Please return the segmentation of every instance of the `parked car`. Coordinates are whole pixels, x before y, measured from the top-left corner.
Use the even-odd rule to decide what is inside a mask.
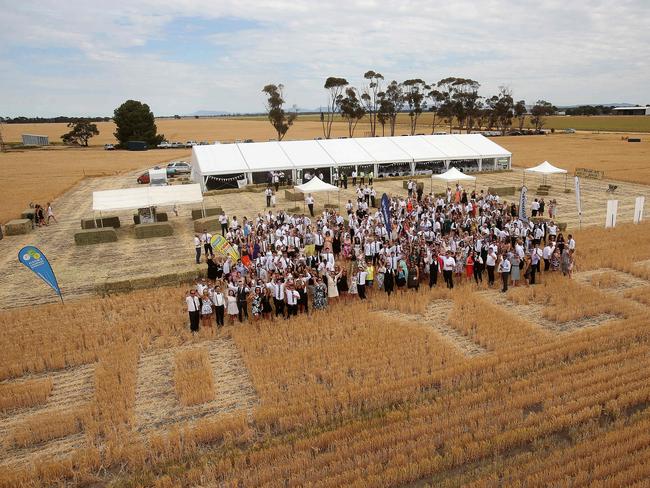
[[[188,141],[185,143],[185,147],[188,148],[189,148],[193,147],[197,145],[196,141]]]
[[[178,142],[172,142],[171,144],[171,148],[183,148],[186,146],[182,143]]]
[[[140,184],[148,184],[150,183],[150,179],[149,172],[147,171],[137,177],[137,183]]]
[[[167,166],[167,175],[172,176],[184,174],[191,174],[191,167],[189,163],[184,161],[176,161],[174,162],[170,162]]]
[[[577,133],[576,132],[576,130],[572,128],[568,128],[564,130],[564,133],[571,134]]]
[[[162,149],[167,149],[172,148],[172,144],[170,142],[164,141],[157,145],[157,148]]]
[[[115,148],[113,144],[105,144],[104,146],[104,150],[114,150]]]

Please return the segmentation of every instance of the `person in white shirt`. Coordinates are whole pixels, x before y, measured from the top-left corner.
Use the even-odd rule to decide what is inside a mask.
[[[59,223],[58,222],[53,212],[52,206],[50,202],[48,202],[47,205],[47,222],[48,226],[50,224],[50,220],[53,219],[55,223]]]
[[[575,251],[576,247],[576,243],[572,235],[570,233],[568,236],[567,245],[569,250],[571,251]]]
[[[201,237],[201,242],[203,243],[206,257],[209,256],[214,257],[214,254],[211,242],[212,236],[207,230],[208,229],[204,229],[202,234]]]
[[[222,237],[225,237],[226,234],[228,229],[228,218],[226,214],[222,214],[219,216],[219,220],[221,227]]]
[[[493,286],[495,279],[495,269],[497,257],[494,250],[493,246],[490,246],[488,252],[485,263],[488,274],[488,286]]]
[[[507,292],[508,288],[508,283],[510,278],[511,264],[510,260],[504,253],[501,257],[499,267],[499,271],[501,274],[503,285],[501,292],[503,293]]]
[[[273,194],[273,191],[271,187],[269,187],[271,186],[267,187],[265,191],[266,201],[266,206],[268,209],[271,205],[271,198]]]
[[[198,234],[195,234],[194,239],[195,252],[195,256],[196,264],[200,264],[201,252],[202,252],[201,245],[201,240]]]
[[[190,324],[190,330],[194,333],[199,330],[200,310],[200,302],[199,298],[196,294],[195,290],[189,290],[186,295],[186,305],[189,316]]]
[[[552,241],[548,241],[542,252],[542,258],[544,261],[544,272],[549,271],[550,267],[550,260],[553,253],[554,247],[551,242]]]
[[[451,251],[448,250],[443,260],[443,274],[444,280],[446,284],[448,289],[453,289],[453,272],[456,265],[456,261],[453,256],[452,258]]]
[[[364,268],[359,268],[357,275],[357,291],[360,299],[362,300],[366,299],[365,289],[366,283],[367,273]]]
[[[221,291],[221,287],[218,285],[216,285],[212,294],[211,298],[214,306],[216,318],[217,327],[222,327],[224,324],[225,298],[225,297]]]
[[[305,199],[305,203],[306,202],[310,212],[311,217],[314,217],[314,199],[311,193],[309,193]]]
[[[299,292],[295,288],[294,283],[289,283],[285,290],[285,297],[287,312],[286,319],[288,319],[292,316],[297,316],[298,306],[298,301],[300,297]]]

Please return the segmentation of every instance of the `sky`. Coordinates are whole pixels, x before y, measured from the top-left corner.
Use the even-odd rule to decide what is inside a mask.
[[[0,116],[109,116],[127,98],[147,102],[156,115],[189,114],[199,110],[258,112],[264,111],[263,85],[283,83],[287,107],[316,108],[326,105],[325,79],[329,76],[345,77],[353,86],[363,86],[363,74],[370,69],[382,73],[386,81],[419,78],[432,83],[449,76],[471,78],[481,82],[480,95],[491,96],[502,86],[510,87],[516,100],[524,99],[529,105],[542,98],[556,105],[621,102],[650,104],[650,0],[583,1],[435,0],[330,0],[326,1],[276,0],[113,0],[109,2],[69,0],[0,0]]]

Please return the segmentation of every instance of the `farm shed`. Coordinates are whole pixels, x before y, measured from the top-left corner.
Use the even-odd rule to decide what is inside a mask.
[[[315,140],[222,144],[193,147],[191,163],[192,169],[191,177],[194,182],[199,183],[205,192],[212,181],[230,181],[234,185],[270,182],[271,172],[281,171],[290,174],[293,181],[300,179],[303,172],[323,173],[325,180],[330,180],[331,171],[335,169],[348,175],[354,170],[367,173],[371,171],[378,177],[397,175],[432,174],[441,173],[453,166],[466,172],[486,171],[511,167],[511,153],[499,145],[479,134],[461,135],[439,135]]]
[[[24,146],[44,146],[49,145],[49,137],[45,135],[22,134],[22,142]]]

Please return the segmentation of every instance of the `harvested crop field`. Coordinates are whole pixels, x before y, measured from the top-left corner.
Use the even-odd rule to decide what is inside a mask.
[[[594,227],[577,232],[579,270],[568,287],[561,276],[544,272],[537,287],[511,289],[506,295],[465,283],[450,291],[440,287],[401,294],[386,301],[380,292],[364,303],[336,304],[305,319],[228,326],[221,330],[203,329],[194,337],[187,329],[183,287],[160,287],[104,298],[86,298],[67,305],[51,304],[0,312],[4,359],[0,373],[3,402],[0,425],[4,441],[0,457],[0,486],[83,484],[126,486],[229,486],[237,483],[247,486],[341,486],[361,482],[368,486],[492,486],[497,478],[504,485],[560,486],[570,479],[578,486],[627,486],[647,480],[647,455],[650,444],[650,333],[647,303],[635,298],[650,286],[650,226],[625,224],[612,231]],[[186,396],[192,380],[202,385],[188,405]],[[623,254],[610,251],[622,245],[629,251]]]

